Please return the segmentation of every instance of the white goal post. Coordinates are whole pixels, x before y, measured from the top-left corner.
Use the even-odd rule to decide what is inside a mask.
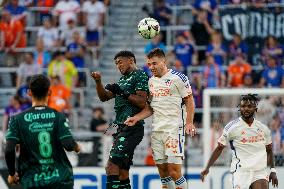
[[[211,115],[212,111],[214,111],[212,107],[211,108],[212,101],[211,97],[213,96],[222,98],[223,97],[227,96],[228,97],[233,97],[244,95],[249,93],[261,95],[265,96],[276,95],[274,96],[284,97],[284,89],[276,88],[259,88],[231,89],[227,88],[225,89],[205,89],[203,93],[203,155],[203,166],[205,166],[210,157],[212,148],[211,150],[210,146],[211,142],[210,139],[211,135],[210,131],[211,121]],[[231,107],[225,107],[228,108],[233,108]]]

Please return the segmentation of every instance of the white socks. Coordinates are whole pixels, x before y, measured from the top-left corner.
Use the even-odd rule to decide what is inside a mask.
[[[187,189],[187,184],[186,180],[183,176],[176,181],[175,182],[175,189]]]
[[[176,189],[175,184],[175,183],[172,179],[171,177],[164,177],[166,178],[161,178],[162,185],[162,189]]]

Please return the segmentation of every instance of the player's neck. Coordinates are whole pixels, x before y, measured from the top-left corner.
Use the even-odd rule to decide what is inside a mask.
[[[132,67],[130,68],[126,71],[124,75],[127,75],[131,73],[135,70],[136,70],[136,67]]]
[[[48,101],[48,98],[40,100],[36,99],[33,98],[32,101],[32,107],[41,106],[47,106],[48,102],[47,104]]]
[[[248,118],[243,118],[242,116],[243,121],[244,120],[250,127],[253,122],[254,120],[254,117]]]
[[[165,69],[161,72],[160,78],[167,74],[170,70],[167,68]]]

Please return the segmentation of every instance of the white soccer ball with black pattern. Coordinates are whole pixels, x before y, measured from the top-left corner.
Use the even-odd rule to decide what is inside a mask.
[[[147,39],[151,39],[157,35],[159,34],[160,30],[160,26],[157,20],[156,20],[152,18],[145,18],[141,20],[138,25],[138,32],[143,38]]]

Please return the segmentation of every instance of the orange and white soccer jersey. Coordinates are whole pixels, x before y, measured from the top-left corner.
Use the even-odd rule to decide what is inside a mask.
[[[182,121],[186,119],[186,114],[183,108],[182,103],[182,99],[187,96],[192,94],[191,87],[188,80],[188,77],[181,73],[170,69],[167,73],[160,78],[152,76],[149,80],[149,88],[151,97],[152,97],[150,105],[153,110],[153,116],[152,131],[166,132],[170,133],[179,134],[177,133],[183,134],[184,130],[184,124],[186,124]]]
[[[249,126],[240,116],[239,118],[227,124],[224,129],[222,135],[219,139],[218,142],[226,146],[226,145],[230,144],[231,150],[232,148],[232,153],[231,172],[236,172],[238,169],[252,171],[264,170],[267,166],[267,160],[266,145],[272,144],[271,134],[269,128],[258,120],[254,119],[253,123]]]

